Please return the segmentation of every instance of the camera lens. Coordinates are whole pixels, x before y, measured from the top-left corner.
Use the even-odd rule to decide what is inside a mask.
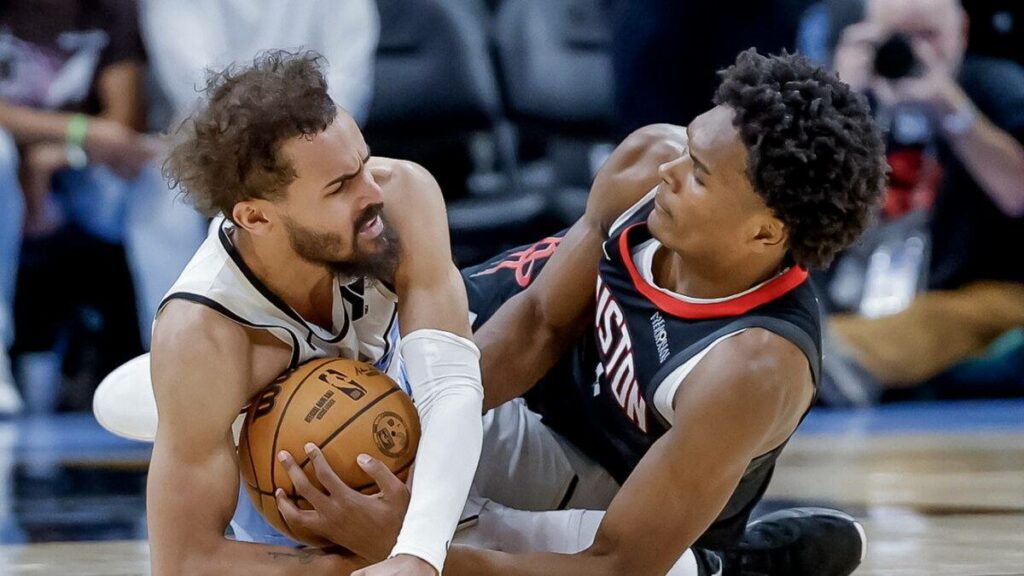
[[[918,62],[911,43],[911,38],[904,34],[895,34],[877,47],[875,56],[874,67],[877,74],[882,77],[889,79],[898,79],[913,75],[919,68]]]

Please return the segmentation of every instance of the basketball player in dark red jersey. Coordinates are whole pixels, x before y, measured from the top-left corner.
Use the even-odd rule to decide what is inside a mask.
[[[837,79],[796,56],[763,57],[750,50],[725,72],[713,108],[686,127],[659,125],[641,129],[618,147],[595,180],[586,213],[561,239],[546,239],[545,246],[516,251],[465,273],[471,308],[477,314],[475,339],[481,349],[486,406],[492,407],[524,394],[548,424],[623,484],[605,512],[560,511],[507,516],[521,534],[538,533],[537,540],[495,541],[505,552],[455,546],[444,569],[447,575],[570,576],[696,574],[849,574],[862,560],[866,540],[853,519],[836,511],[803,508],[779,512],[747,526],[750,513],[765,491],[777,457],[813,402],[821,362],[819,309],[805,269],[825,265],[863,231],[883,189],[886,169],[882,142],[865,102]],[[579,543],[544,542],[545,520],[574,512]],[[286,518],[304,520],[284,501]],[[550,259],[536,255],[558,244]]]

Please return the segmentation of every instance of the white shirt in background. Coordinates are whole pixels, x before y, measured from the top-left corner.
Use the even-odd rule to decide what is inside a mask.
[[[188,113],[200,97],[198,89],[205,85],[206,68],[220,69],[233,62],[250,63],[258,52],[269,49],[308,49],[321,53],[329,63],[326,72],[330,96],[361,124],[366,120],[372,95],[374,57],[379,35],[379,17],[374,0],[141,0],[142,31],[150,62],[161,88],[168,98],[176,116]]]

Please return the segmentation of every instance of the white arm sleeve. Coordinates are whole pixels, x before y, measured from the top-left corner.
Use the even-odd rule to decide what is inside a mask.
[[[468,339],[443,331],[425,329],[415,331],[403,337],[400,349],[408,374],[408,379],[421,421],[422,434],[417,453],[410,505],[392,555],[409,554],[425,560],[441,573],[449,545],[467,497],[478,462],[482,444],[482,403],[483,397],[478,348]]]

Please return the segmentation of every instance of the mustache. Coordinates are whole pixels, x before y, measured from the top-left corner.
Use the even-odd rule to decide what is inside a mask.
[[[378,216],[382,214],[383,206],[382,202],[377,204],[374,204],[367,207],[355,222],[354,228],[357,233],[365,225],[373,220]]]

